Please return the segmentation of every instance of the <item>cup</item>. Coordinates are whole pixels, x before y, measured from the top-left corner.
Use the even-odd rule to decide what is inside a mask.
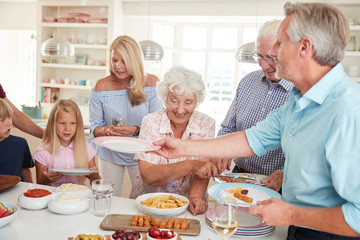
[[[110,209],[111,199],[113,191],[113,185],[112,181],[108,180],[104,180],[103,179],[99,180],[96,180],[92,181],[92,187],[94,202],[94,215],[100,217],[104,217],[109,213]]]

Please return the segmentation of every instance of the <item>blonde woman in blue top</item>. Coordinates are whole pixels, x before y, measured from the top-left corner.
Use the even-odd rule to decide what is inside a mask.
[[[91,128],[90,141],[95,137],[107,136],[133,137],[138,136],[143,117],[149,113],[154,112],[163,108],[163,104],[158,98],[156,92],[156,84],[159,80],[156,76],[149,74],[145,74],[143,64],[141,50],[135,39],[125,35],[116,38],[111,45],[110,50],[110,74],[104,78],[99,80],[92,91],[90,99],[90,116]],[[102,147],[98,147],[97,152],[99,156],[99,167],[102,177],[114,181],[114,195],[118,196],[122,196],[125,172],[127,167],[132,185],[138,170],[137,163],[133,161],[134,154],[112,151]],[[122,126],[113,126],[113,118],[118,119],[122,117],[126,123]]]

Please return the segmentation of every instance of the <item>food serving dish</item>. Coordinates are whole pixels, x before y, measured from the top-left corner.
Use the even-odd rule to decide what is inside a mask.
[[[157,230],[164,231],[172,231],[174,235],[174,237],[170,238],[166,238],[164,239],[171,240],[176,240],[178,237],[177,233],[172,229],[164,229],[160,228]],[[159,238],[152,237],[149,232],[149,230],[146,235],[147,240],[155,240]],[[160,238],[163,239],[165,238]]]
[[[0,215],[3,215],[4,213],[4,211],[13,211],[10,209],[13,209],[15,211],[9,215],[5,217],[0,217],[0,227],[2,227],[6,225],[12,221],[16,216],[19,210],[17,206],[9,203],[2,202],[1,210]],[[5,209],[2,208],[5,207]]]
[[[89,188],[85,186],[76,184],[67,183],[61,185],[55,189],[55,192],[66,193],[79,196],[86,198],[91,198],[92,196],[92,190]]]
[[[21,178],[19,176],[7,175],[0,174],[0,192],[9,188],[15,185],[19,182],[20,182]]]
[[[27,197],[25,193],[20,194],[18,198],[18,202],[21,207],[30,210],[38,210],[43,209],[47,207],[50,200],[52,200],[55,196],[57,194],[52,193],[48,195],[40,197]],[[37,190],[41,190],[49,192],[48,190],[43,189],[39,189]],[[30,191],[35,189],[29,189]]]
[[[149,228],[150,227],[131,226],[130,224],[134,216],[135,215],[113,214],[108,214],[103,220],[100,225],[100,228],[106,230],[114,230],[121,229],[134,230],[140,232],[147,232]],[[185,229],[171,229],[175,231],[180,235],[193,235],[191,236],[199,235],[201,230],[200,225],[200,221],[196,219],[186,218],[187,220],[187,228]],[[164,216],[154,216],[159,223],[163,217]],[[168,219],[167,220],[172,217],[176,217],[174,216],[170,216],[166,218]],[[179,218],[180,222],[181,221],[185,218]]]
[[[79,234],[74,237],[72,237],[69,239],[78,240],[88,239],[91,240],[106,240],[109,239],[104,236],[104,235],[93,233],[87,233],[85,234]]]
[[[51,200],[48,204],[48,208],[50,211],[55,213],[67,215],[76,214],[83,212],[89,208],[89,205],[90,199],[84,197],[73,195],[67,193],[63,193]]]
[[[50,171],[62,173],[64,175],[68,175],[81,176],[90,175],[91,173],[95,173],[99,171],[97,170],[92,170],[84,168],[54,168],[49,170],[52,170]]]
[[[151,215],[172,216],[178,215],[185,211],[187,208],[189,204],[189,200],[185,197],[184,196],[172,193],[147,193],[149,194],[144,194],[137,197],[136,200],[136,204],[138,208],[142,211]],[[178,198],[182,200],[187,202],[185,206],[174,208],[169,208],[163,209],[145,206],[141,203],[141,202],[146,200],[150,198],[153,198],[160,195],[166,195],[166,196],[170,195],[176,198]]]
[[[154,151],[160,149],[160,146],[156,146],[152,145],[152,143],[146,140],[137,138],[127,137],[105,136],[107,137],[98,137],[93,139],[92,141],[96,144],[103,147],[107,148],[107,149],[119,152],[134,153],[140,153],[148,151]]]
[[[281,199],[281,195],[277,192],[271,189],[257,185],[244,183],[226,183],[222,184],[218,184],[211,186],[208,190],[208,194],[216,199],[228,202],[229,203],[235,203],[239,206],[245,206],[256,205],[258,201],[261,201],[269,199],[273,197]],[[247,196],[253,199],[251,203],[245,202],[235,197],[230,191],[230,189],[241,188],[248,191]]]

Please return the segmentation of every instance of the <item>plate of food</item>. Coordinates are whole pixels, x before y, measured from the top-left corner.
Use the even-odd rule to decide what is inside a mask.
[[[137,138],[127,137],[105,136],[107,137],[98,137],[93,139],[92,141],[96,144],[103,147],[107,148],[107,149],[119,152],[134,153],[140,153],[148,151],[154,151],[160,149],[160,146],[156,146],[152,145],[152,143],[146,140]]]
[[[20,206],[29,210],[38,210],[46,208],[48,206],[48,202],[53,199],[54,195],[54,193],[42,188],[36,188],[32,189],[29,189],[18,197],[18,202]]]
[[[257,202],[269,199],[273,197],[281,199],[281,195],[277,192],[271,189],[257,185],[244,183],[225,183],[223,184],[219,184],[211,186],[208,190],[209,195],[215,198],[215,199],[222,200],[226,201],[230,203],[235,203],[240,206],[245,206],[256,205]]]
[[[108,239],[103,235],[94,233],[90,234],[79,234],[72,238],[68,238],[70,239],[75,240],[104,240]]]
[[[111,214],[107,215],[100,224],[100,228],[106,230],[113,230],[124,229],[141,232],[147,232],[150,227],[162,228],[166,228],[175,231],[181,235],[200,235],[201,226],[200,221],[196,219],[186,218],[187,217],[181,218],[177,216],[159,216],[151,215],[143,213],[140,213],[137,215]]]
[[[261,180],[267,177],[266,175],[257,174],[251,173],[229,173],[225,174],[221,174],[213,179],[219,183],[228,183],[232,182],[239,183],[246,183],[260,185],[265,185],[260,183]]]
[[[64,183],[55,189],[55,192],[65,193],[69,193],[73,195],[84,196],[82,197],[91,198],[92,196],[92,190],[88,187],[83,185],[68,183]]]
[[[136,202],[137,206],[140,210],[152,215],[171,216],[179,215],[186,210],[189,204],[189,200],[184,196],[172,193],[149,193],[141,195],[136,198]]]
[[[91,173],[95,173],[99,171],[97,170],[92,170],[84,168],[52,168],[51,171],[56,172],[62,173],[64,175],[70,175],[79,176],[90,175]]]
[[[4,226],[10,223],[16,216],[19,210],[17,206],[13,204],[10,203],[0,202],[0,227]]]
[[[9,188],[15,185],[19,182],[20,182],[21,178],[19,176],[7,175],[0,174],[0,192]]]

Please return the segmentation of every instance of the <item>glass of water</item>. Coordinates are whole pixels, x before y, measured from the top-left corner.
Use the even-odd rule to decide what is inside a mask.
[[[110,209],[111,199],[113,191],[113,185],[112,181],[108,180],[104,180],[102,179],[100,180],[96,180],[92,181],[92,188],[94,200],[94,214],[95,216],[104,217],[109,213]]]

